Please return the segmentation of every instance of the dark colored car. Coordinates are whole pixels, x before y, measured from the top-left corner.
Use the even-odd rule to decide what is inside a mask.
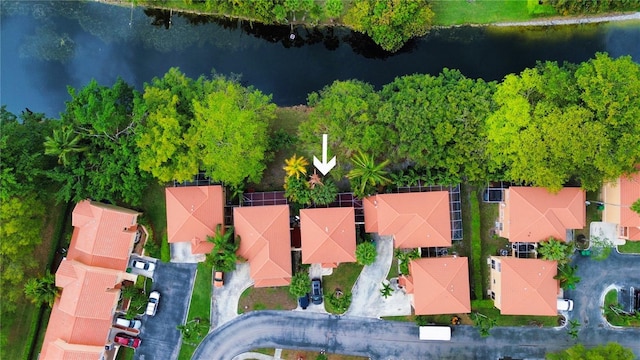
[[[123,333],[119,333],[115,336],[114,341],[119,344],[127,347],[134,348],[134,349],[139,347],[141,343],[141,339],[137,337],[133,337]]]
[[[312,282],[312,292],[311,297],[312,303],[317,305],[322,304],[323,300],[321,279],[317,278],[313,278],[311,284]]]
[[[299,305],[303,310],[307,308],[310,303],[310,298],[309,293],[306,293],[306,294],[298,298],[298,301]]]

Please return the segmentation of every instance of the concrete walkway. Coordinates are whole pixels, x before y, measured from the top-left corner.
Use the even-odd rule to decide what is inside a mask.
[[[518,26],[516,27],[527,26],[547,26],[564,25],[583,24],[621,21],[640,20],[640,12],[636,12],[636,13],[620,15],[594,16],[587,17],[583,16],[570,18],[564,18],[535,20],[519,22],[504,22],[491,24],[491,26],[511,27]]]
[[[191,251],[191,242],[179,242],[170,244],[171,262],[176,263],[196,263],[201,262],[205,260],[205,254],[198,254],[194,255]]]
[[[376,260],[373,264],[364,267],[355,284],[352,290],[352,302],[346,314],[350,316],[357,316],[379,318],[383,316],[390,316],[411,315],[411,307],[410,298],[402,291],[396,290],[387,298],[382,297],[380,291],[383,287],[382,282],[386,281],[394,255],[393,240],[392,236],[380,236],[374,233],[372,236],[376,244],[377,253]]]
[[[231,360],[270,360],[279,359],[279,357],[277,358],[273,356],[263,354],[255,352],[247,352],[236,356]]]
[[[250,264],[248,263],[241,263],[236,265],[236,270],[232,272],[226,273],[224,279],[225,283],[223,287],[219,288],[213,288],[212,302],[211,307],[211,328],[214,329],[232,320],[238,316],[237,308],[241,294],[254,283],[250,276]]]

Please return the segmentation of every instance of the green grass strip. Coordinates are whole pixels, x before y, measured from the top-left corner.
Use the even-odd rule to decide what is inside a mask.
[[[471,208],[471,236],[472,258],[474,280],[474,291],[476,299],[482,299],[484,295],[483,293],[482,270],[482,252],[481,229],[481,222],[479,200],[476,191],[472,191],[470,200]]]

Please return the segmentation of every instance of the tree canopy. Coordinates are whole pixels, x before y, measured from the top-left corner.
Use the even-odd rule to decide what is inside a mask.
[[[160,181],[189,180],[201,170],[214,180],[238,187],[245,181],[259,182],[265,167],[265,158],[268,146],[268,130],[270,122],[275,118],[275,105],[271,103],[271,98],[254,89],[241,86],[236,80],[216,75],[210,80],[204,77],[193,80],[187,77],[176,68],[172,68],[161,78],[154,78],[150,84],[146,84],[143,99],[135,113],[145,115],[137,142],[140,152],[140,168],[149,172]]]
[[[570,180],[578,180],[586,190],[597,189],[605,180],[612,180],[624,173],[632,172],[636,163],[640,162],[640,148],[637,141],[640,136],[640,125],[636,120],[640,112],[640,66],[627,57],[612,59],[607,54],[597,54],[595,58],[578,66],[568,65],[560,66],[554,62],[545,62],[532,69],[526,69],[518,75],[508,75],[498,87],[494,97],[499,108],[487,120],[490,153],[495,168],[504,168],[508,179],[548,188],[553,191],[557,191]]]
[[[393,52],[398,51],[410,38],[425,35],[430,29],[434,14],[426,0],[361,0],[354,1],[344,18],[344,23],[355,30],[366,34],[385,50]]]
[[[123,80],[118,78],[113,86],[109,87],[100,85],[94,80],[80,90],[69,87],[69,93],[72,99],[66,103],[66,109],[61,115],[61,121],[54,123],[53,133],[44,140],[45,154],[56,157],[59,161],[59,165],[48,174],[62,185],[57,198],[66,201],[78,201],[87,198],[138,205],[142,198],[142,194],[151,177],[138,169],[138,149],[135,143],[135,130],[139,121],[135,115],[134,105],[139,99],[140,94]]]

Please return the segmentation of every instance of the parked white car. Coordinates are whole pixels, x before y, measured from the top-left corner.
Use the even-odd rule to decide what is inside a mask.
[[[149,294],[149,299],[145,313],[146,315],[153,316],[156,314],[159,302],[160,297],[160,293],[158,291],[154,291]]]
[[[127,328],[132,328],[138,330],[140,329],[142,324],[141,321],[136,319],[130,320],[123,317],[120,317],[116,318],[116,324]]]
[[[572,311],[573,309],[573,301],[568,299],[557,299],[557,310],[560,311]]]
[[[132,264],[134,268],[135,268],[148,271],[154,271],[155,269],[156,264],[152,262],[148,262],[139,260],[133,260]]]

